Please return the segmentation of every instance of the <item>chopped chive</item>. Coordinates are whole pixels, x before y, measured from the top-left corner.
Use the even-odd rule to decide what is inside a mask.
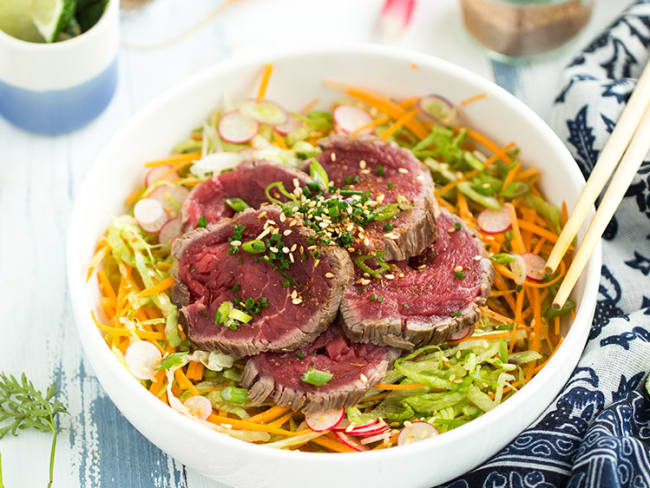
[[[384,172],[385,171],[383,166],[382,165],[378,165],[376,172],[376,175],[380,177],[383,176]]]
[[[290,285],[290,281],[286,278],[282,280],[282,285],[284,288],[288,288]]]
[[[378,303],[382,303],[384,298],[382,295],[380,295],[376,297],[376,300]]]
[[[310,368],[301,376],[301,380],[306,383],[311,384],[315,386],[321,386],[325,384],[331,380],[333,376],[332,373],[327,372],[312,368]]]
[[[460,222],[456,222],[454,225],[454,229],[457,231],[461,230],[461,224]]]
[[[370,301],[373,302],[374,302],[376,298],[374,294],[371,294],[369,298]]]
[[[404,303],[403,305],[402,303],[402,307],[405,309],[409,308],[408,307],[408,304]]]
[[[457,317],[461,316],[461,312],[454,312],[450,314],[450,317]]]
[[[466,278],[466,274],[463,272],[455,271],[454,273],[457,278],[462,279]]]
[[[299,352],[297,352],[296,355],[299,359],[304,359],[305,357],[305,355],[303,353]]]
[[[386,231],[392,231],[394,227],[393,224],[389,222],[390,223],[386,223],[383,228]]]
[[[199,315],[204,316],[202,317],[207,317],[208,315],[208,311],[206,309],[202,309],[204,310],[199,311]]]
[[[391,190],[394,188],[394,183],[392,182],[388,182],[387,185],[388,189]]]
[[[232,287],[232,291],[235,292],[239,291],[241,289],[241,285],[240,284],[236,284]]]
[[[198,221],[197,224],[197,228],[205,228],[207,224],[207,220],[206,220],[205,216],[201,216]]]

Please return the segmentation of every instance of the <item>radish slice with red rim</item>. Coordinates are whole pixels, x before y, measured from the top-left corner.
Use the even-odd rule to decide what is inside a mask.
[[[171,165],[162,165],[160,166],[156,166],[152,168],[146,173],[145,180],[145,185],[150,186],[157,181],[164,177],[166,179],[172,179],[178,176]]]
[[[471,334],[473,330],[473,326],[469,326],[459,330],[459,331],[453,334],[452,335],[449,340],[452,341],[458,341],[465,338],[466,337]]]
[[[513,255],[514,260],[509,264],[511,270],[516,276],[515,282],[519,285],[522,285],[525,281],[526,277],[528,273],[527,269],[527,265],[525,261],[521,255]]]
[[[304,124],[293,115],[289,114],[286,122],[282,124],[278,125],[274,127],[277,132],[282,136],[286,136],[298,129],[300,129]]]
[[[424,116],[434,123],[446,126],[452,126],[456,125],[456,108],[448,99],[436,94],[426,96],[421,97],[418,103],[418,109]]]
[[[224,141],[235,144],[242,144],[247,142],[253,138],[257,133],[259,128],[258,122],[237,110],[234,110],[223,115],[220,120],[218,126],[218,131],[219,135]]]
[[[180,213],[183,203],[189,195],[189,190],[183,186],[162,185],[150,193],[149,198],[152,199],[157,200],[170,215],[174,218]]]
[[[511,228],[512,223],[508,207],[504,206],[499,210],[484,209],[477,217],[477,222],[481,231],[487,234],[497,234],[505,232]]]
[[[305,421],[308,427],[315,432],[325,432],[334,429],[343,419],[345,415],[345,411],[342,409],[333,409],[309,413],[305,417]]]
[[[366,436],[378,434],[390,428],[383,420],[379,419],[377,422],[360,427],[355,427],[354,429],[346,431],[346,433],[356,436]]]
[[[343,432],[350,426],[350,423],[347,418],[345,418],[341,420],[341,422],[334,427],[333,430]]]
[[[145,198],[140,200],[135,204],[133,212],[136,220],[140,226],[145,232],[154,233],[158,233],[167,221],[169,218],[160,202],[151,198]]]
[[[188,410],[192,416],[201,420],[206,420],[211,415],[213,410],[211,402],[204,396],[199,395],[197,396],[193,396],[186,399],[183,404]]]
[[[369,422],[365,424],[360,425],[356,426],[358,425],[349,424],[347,428],[346,427],[346,432],[348,433],[354,430],[361,429],[361,430],[374,427],[375,426],[380,423],[380,419],[376,419],[374,420]]]
[[[390,438],[392,434],[390,431],[386,431],[379,434],[361,439],[360,442],[363,445],[371,444],[375,442],[380,441],[387,438]]]
[[[337,438],[345,445],[356,451],[360,452],[369,450],[368,448],[357,441],[348,435],[342,432],[334,431]]]
[[[274,126],[284,124],[288,119],[288,114],[284,109],[275,103],[268,100],[247,100],[239,104],[238,108],[241,114],[261,123]]]
[[[137,341],[128,347],[125,354],[125,361],[131,372],[135,377],[141,380],[154,380],[155,374],[155,368],[162,358],[161,351],[152,344],[146,341]]]
[[[358,107],[351,105],[338,105],[333,112],[333,119],[336,126],[339,130],[345,133],[351,133],[356,131],[372,121],[372,117],[364,110]],[[371,129],[361,132],[364,133],[370,133]]]
[[[167,245],[171,245],[172,241],[181,234],[182,230],[182,222],[180,218],[176,218],[170,220],[162,226],[158,238],[160,244]]]
[[[532,281],[539,282],[543,281],[547,275],[544,270],[546,262],[541,256],[531,253],[526,253],[521,256],[526,265],[527,278]]]
[[[403,446],[424,440],[438,435],[437,429],[429,423],[420,421],[416,422],[410,423],[403,428],[398,437],[398,446]]]

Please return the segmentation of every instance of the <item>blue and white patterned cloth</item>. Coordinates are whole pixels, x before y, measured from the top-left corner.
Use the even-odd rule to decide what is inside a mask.
[[[597,488],[650,487],[650,398],[644,387],[646,374],[650,369],[650,161],[645,161],[604,235],[602,273],[597,306],[589,340],[583,355],[569,382],[555,401],[536,422],[487,463],[449,484],[446,488],[528,488],[581,487]],[[600,36],[592,42],[573,60],[564,73],[562,90],[554,102],[551,124],[571,151],[585,176],[589,175],[650,56],[650,0],[639,0],[633,4]]]

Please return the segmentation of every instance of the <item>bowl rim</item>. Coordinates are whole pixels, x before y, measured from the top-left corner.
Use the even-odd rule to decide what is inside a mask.
[[[356,43],[344,43],[333,46],[314,45],[285,49],[258,51],[220,62],[198,73],[153,99],[135,113],[103,147],[86,175],[73,207],[67,237],[67,265],[68,283],[77,329],[86,355],[92,350],[95,360],[117,366],[118,362],[106,344],[97,328],[91,332],[92,323],[83,296],[84,278],[83,263],[79,263],[80,247],[75,237],[83,232],[83,222],[80,218],[84,202],[92,197],[91,181],[101,181],[101,175],[106,169],[101,163],[142,120],[166,105],[191,87],[234,70],[257,65],[261,66],[271,61],[289,59],[306,55],[372,55],[395,61],[403,61],[443,71],[472,85],[479,85],[481,90],[530,120],[537,135],[556,147],[567,163],[566,170],[572,178],[584,182],[584,178],[569,151],[560,139],[540,117],[521,101],[491,81],[465,68],[439,58],[419,52],[399,48]],[[154,397],[123,367],[113,368],[117,380],[132,398],[137,398],[138,407],[147,409],[151,416],[166,422],[169,427],[207,445],[216,443],[228,448],[244,451],[248,454],[295,460],[309,459],[318,463],[343,464],[350,465],[364,459],[382,460],[387,458],[407,457],[432,448],[441,449],[475,435],[490,425],[495,417],[516,414],[517,409],[566,362],[570,347],[586,333],[580,327],[590,327],[595,307],[601,267],[601,243],[599,243],[587,266],[585,289],[577,309],[574,321],[563,342],[542,370],[507,401],[474,420],[443,435],[396,449],[338,454],[334,457],[328,453],[313,453],[275,449],[238,440],[212,430],[177,412]],[[579,344],[582,352],[584,343]],[[129,419],[127,410],[124,414]]]

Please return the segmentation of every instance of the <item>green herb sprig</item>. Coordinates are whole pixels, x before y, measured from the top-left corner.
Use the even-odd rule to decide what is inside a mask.
[[[59,430],[55,420],[58,413],[68,413],[66,407],[53,397],[58,393],[54,382],[44,393],[37,390],[23,372],[19,381],[14,375],[7,375],[3,373],[0,377],[0,440],[9,433],[17,437],[19,430],[34,429],[44,432],[52,432],[53,436],[50,457],[48,488],[52,487],[54,462],[57,437]]]

